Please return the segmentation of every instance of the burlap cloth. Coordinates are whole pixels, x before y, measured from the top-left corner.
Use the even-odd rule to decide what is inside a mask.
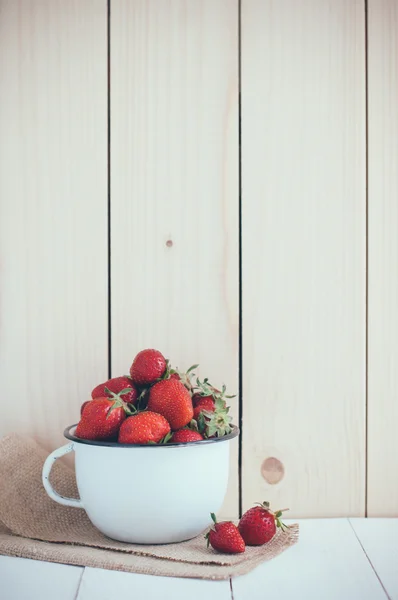
[[[62,506],[50,499],[42,486],[41,470],[48,453],[32,439],[15,434],[11,434],[0,440],[0,554],[84,566],[163,576],[186,577],[220,580],[247,573],[263,562],[276,557],[298,541],[298,525],[292,525],[286,533],[279,530],[271,542],[261,547],[247,547],[245,554],[224,555],[207,548],[204,534],[186,542],[163,545],[140,545],[117,542],[104,536],[90,522],[84,510]],[[57,491],[65,496],[78,496],[73,471],[58,460],[52,471],[51,481]]]

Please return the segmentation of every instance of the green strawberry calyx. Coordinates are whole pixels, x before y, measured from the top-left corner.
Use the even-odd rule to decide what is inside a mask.
[[[196,429],[203,435],[206,437],[222,437],[231,433],[232,429],[231,422],[232,424],[232,418],[229,414],[230,407],[226,406],[225,402],[219,398],[215,400],[215,407],[214,411],[210,411],[203,409],[199,414],[197,420],[197,425]]]
[[[218,437],[222,437],[231,433],[232,429],[231,425],[232,417],[228,413],[230,407],[217,409],[217,405],[214,412],[203,410],[199,416],[200,421],[202,416],[205,421],[205,432],[208,438],[214,436]]]
[[[209,547],[210,543],[210,531],[215,531],[214,527],[211,527],[204,537],[207,541],[207,547]],[[213,520],[214,524],[217,524],[217,521],[215,513],[210,513],[211,519]]]
[[[151,440],[147,442],[147,444],[152,445],[163,445],[168,443],[171,439],[173,434],[171,433],[173,432],[169,432],[158,442],[153,441]]]
[[[198,425],[198,422],[194,419],[192,419],[188,424],[186,427],[186,429],[193,431],[198,432],[200,433]]]
[[[197,377],[194,392],[202,397],[206,397],[210,396],[214,402],[214,411],[210,411],[203,409],[200,413],[197,420],[197,430],[206,437],[221,437],[232,432],[232,418],[229,414],[230,408],[227,404],[226,399],[235,397],[235,395],[226,395],[226,386],[223,385],[221,391],[214,387],[206,377],[202,382]]]
[[[128,387],[117,394],[111,391],[105,386],[105,391],[110,401],[112,401],[112,405],[108,411],[106,418],[109,418],[110,414],[117,408],[122,408],[127,416],[131,416],[137,413],[136,408],[132,405],[127,403],[123,400],[121,396],[130,392],[131,391]]]
[[[224,405],[226,404],[225,399],[230,399],[236,397],[236,395],[226,395],[226,387],[224,383],[221,390],[221,391],[211,384],[207,377],[202,381],[199,380],[199,378],[196,378],[195,392],[205,397],[208,396],[212,396],[215,402],[219,400],[223,401]]]
[[[170,431],[160,440],[159,444],[167,444],[172,438],[173,433]]]
[[[199,364],[195,364],[190,367],[186,372],[181,371],[178,367],[172,369],[168,363],[166,371],[166,378],[170,378],[170,375],[177,374],[181,382],[188,390],[188,391],[192,392],[194,386],[193,385],[191,379],[196,376],[193,371],[199,367]]]
[[[282,509],[280,509],[276,511],[272,511],[270,508],[270,503],[267,501],[265,501],[261,503],[255,503],[260,506],[266,511],[272,515],[274,516],[276,525],[279,528],[284,532],[288,530],[289,528],[281,519],[283,513],[289,510],[288,508]]]

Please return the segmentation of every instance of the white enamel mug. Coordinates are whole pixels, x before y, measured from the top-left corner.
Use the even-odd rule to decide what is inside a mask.
[[[132,543],[151,544],[178,542],[192,538],[204,531],[211,523],[210,513],[219,511],[224,501],[228,482],[230,445],[231,440],[239,435],[239,429],[235,426],[230,434],[224,437],[183,444],[151,445],[131,445],[78,439],[74,434],[76,424],[65,430],[64,435],[70,442],[50,454],[44,464],[42,475],[43,484],[49,496],[60,504],[84,509],[92,523],[105,535],[115,540]],[[50,473],[55,460],[73,451],[75,455],[76,478],[80,499],[66,498],[57,493],[52,487],[49,480]]]

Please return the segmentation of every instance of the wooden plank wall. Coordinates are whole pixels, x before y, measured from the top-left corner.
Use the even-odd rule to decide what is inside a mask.
[[[111,6],[111,207],[112,243],[111,247],[112,369],[113,374],[125,372],[136,352],[145,347],[156,347],[182,369],[200,362],[199,375],[208,377],[218,385],[225,383],[232,393],[238,393],[238,216],[238,0],[174,0],[167,2],[152,0],[113,0]],[[231,517],[238,513],[238,443],[233,442],[231,458],[230,489],[223,512]],[[238,403],[234,400],[232,413],[238,423]]]
[[[369,313],[368,446],[368,516],[398,516],[398,439],[397,434],[398,412],[398,167],[398,4],[395,0],[368,0],[368,129],[369,173],[369,282],[368,309]]]
[[[66,426],[78,420],[80,403],[90,392],[95,381],[106,379],[108,350],[107,333],[107,38],[106,0],[43,0],[39,2],[0,0],[0,342],[0,379],[3,391],[0,425],[0,435],[13,430],[32,434],[49,448],[64,443],[62,432]]]
[[[111,0],[43,0],[39,2],[0,0],[0,378],[5,392],[0,420],[0,436],[12,430],[32,434],[49,448],[62,444],[62,428],[77,419],[79,406],[95,384],[112,375],[126,373],[138,349],[156,346],[183,369],[199,361],[200,373],[238,393],[240,357],[242,367],[241,508],[264,499],[292,507],[291,516],[363,516],[367,507],[369,516],[398,516],[397,447],[395,432],[397,418],[397,256],[397,63],[398,10],[396,0],[367,0],[367,21],[365,0]],[[239,503],[238,443],[231,455],[230,487],[222,516],[237,517]],[[239,422],[239,399],[233,400],[234,421]],[[108,150],[110,155],[110,200],[108,208]],[[240,323],[239,288],[241,282],[242,310]],[[110,91],[108,96],[108,59],[110,63]]]
[[[365,18],[363,1],[319,0],[300,2],[293,0],[242,0],[242,131],[243,375],[243,508],[263,499],[292,508],[292,514],[302,516],[364,515],[365,509],[365,411],[366,366],[365,353],[366,283],[365,58]]]

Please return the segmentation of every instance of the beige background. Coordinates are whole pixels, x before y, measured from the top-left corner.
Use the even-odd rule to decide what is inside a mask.
[[[111,0],[109,18],[106,0],[0,0],[0,378],[3,392],[0,417],[0,435],[14,430],[31,434],[50,450],[63,442],[62,429],[78,419],[79,406],[108,374],[126,374],[137,350],[155,345],[183,369],[199,361],[201,374],[239,393],[239,363],[242,386],[241,478],[238,466],[239,444],[232,446],[230,486],[223,515],[237,516],[240,491],[243,509],[264,498],[291,507],[293,516],[398,516],[398,375],[398,245],[398,119],[398,1],[387,0],[353,0]],[[239,401],[233,401],[232,413],[239,423]]]

